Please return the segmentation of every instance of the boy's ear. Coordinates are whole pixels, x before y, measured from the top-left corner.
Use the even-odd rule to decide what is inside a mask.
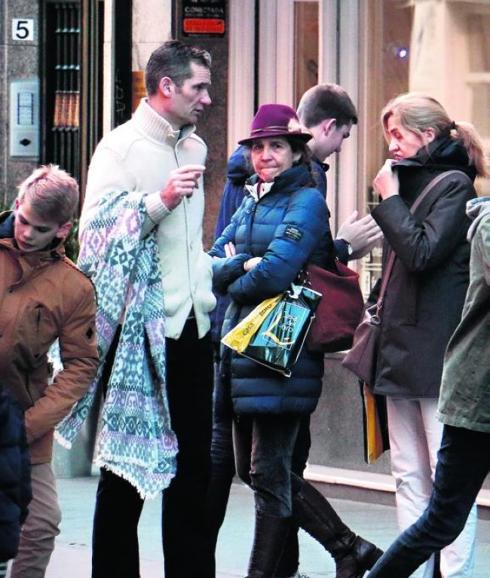
[[[14,210],[17,210],[19,208],[20,204],[20,202],[18,198],[16,198],[15,201],[15,205]]]
[[[329,136],[334,129],[335,131],[336,125],[336,119],[334,118],[329,118],[324,121],[323,129],[326,136]]]
[[[71,230],[73,225],[71,221],[68,222],[60,226],[56,234],[56,237],[60,239],[65,240]]]

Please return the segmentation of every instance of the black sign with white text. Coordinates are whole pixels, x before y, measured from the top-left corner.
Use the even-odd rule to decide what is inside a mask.
[[[183,0],[183,4],[182,13],[183,17],[182,24],[182,31],[185,36],[224,36],[225,32],[226,4],[227,0]]]

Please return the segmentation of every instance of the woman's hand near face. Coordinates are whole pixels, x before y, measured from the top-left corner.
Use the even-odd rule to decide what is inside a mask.
[[[397,174],[393,172],[392,167],[393,159],[387,159],[376,175],[373,181],[373,187],[375,192],[379,195],[382,200],[386,200],[388,198],[399,194],[399,182]]]

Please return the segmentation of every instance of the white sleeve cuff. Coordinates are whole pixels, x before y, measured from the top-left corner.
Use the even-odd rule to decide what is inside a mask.
[[[159,192],[146,195],[144,201],[147,209],[148,215],[153,222],[157,224],[165,218],[171,212],[165,205],[162,201]]]

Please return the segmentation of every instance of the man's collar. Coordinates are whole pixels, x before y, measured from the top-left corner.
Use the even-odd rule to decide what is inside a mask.
[[[312,157],[312,161],[314,162],[321,167],[324,172],[326,172],[329,170],[330,166],[328,163],[324,162],[323,162],[314,155]]]
[[[170,123],[153,108],[148,102],[148,98],[142,98],[133,116],[139,125],[149,137],[159,142],[166,141],[176,142],[194,132],[196,129],[195,125],[185,125],[179,130],[174,130]]]

